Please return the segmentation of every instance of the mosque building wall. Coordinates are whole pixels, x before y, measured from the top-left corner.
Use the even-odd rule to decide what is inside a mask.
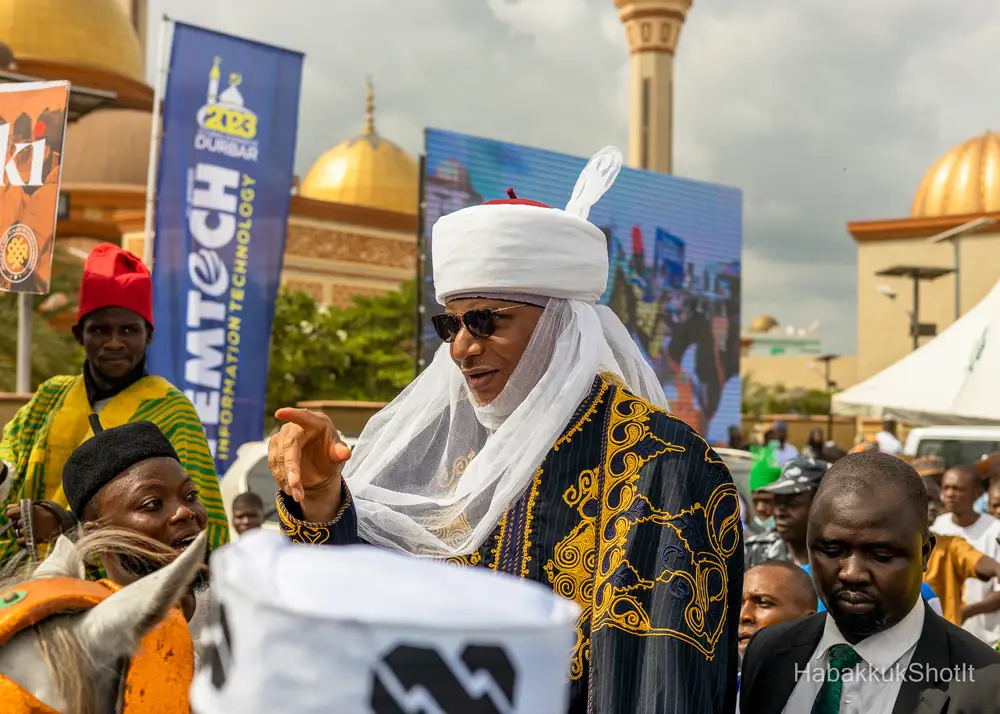
[[[405,232],[343,224],[327,224],[294,217],[289,221],[282,283],[292,289],[302,290],[318,301],[335,307],[347,307],[353,296],[370,297],[395,290],[404,282],[414,277],[416,269],[416,232]]]
[[[753,385],[761,385],[774,386],[779,384],[790,390],[826,390],[825,373],[825,366],[810,355],[783,355],[763,356],[743,355],[740,363],[741,379]],[[839,390],[851,386],[857,382],[857,355],[845,355],[831,362],[831,377]]]
[[[858,245],[858,377],[865,380],[912,352],[912,340],[909,330],[909,315],[913,308],[913,283],[911,279],[876,276],[877,271],[902,265],[951,269],[955,264],[951,242],[929,243],[919,234],[913,238],[861,240]],[[963,314],[985,298],[1000,278],[1000,233],[964,236],[960,240],[960,301]],[[920,281],[919,322],[936,324],[938,335],[954,322],[955,275],[946,275],[933,281]],[[897,294],[893,300],[878,290],[879,286],[890,286]],[[923,337],[920,344],[925,344],[931,338]],[[964,217],[955,224],[966,222]]]
[[[981,218],[992,219],[996,223],[959,235],[959,293],[961,315],[973,308],[993,289],[1000,276],[1000,133],[988,132],[963,142],[943,155],[929,169],[918,186],[908,218],[848,222],[847,229],[858,246],[858,379],[865,380],[909,354],[913,348],[908,324],[913,307],[913,280],[875,275],[879,271],[898,266],[953,268],[955,264],[952,240],[930,243],[928,239]],[[935,324],[938,335],[955,321],[955,274],[949,274],[932,281],[920,281],[919,322]],[[894,299],[879,291],[879,286],[889,286],[895,294]],[[932,338],[922,337],[921,345]]]
[[[859,378],[866,379],[901,359],[912,351],[909,316],[913,308],[913,285],[911,279],[877,276],[875,272],[895,266],[906,265],[949,268],[952,264],[950,245],[920,245],[912,239],[904,240],[881,240],[858,244],[858,271],[857,320],[858,370]],[[921,281],[919,318],[921,322],[937,324],[939,333],[951,321],[953,308],[953,281],[950,275],[931,282]],[[891,286],[897,297],[891,298],[877,291],[879,286]],[[921,338],[922,345],[930,338]]]
[[[966,313],[987,296],[1000,277],[1000,133],[987,132],[955,147],[933,164],[919,184],[908,217],[848,222],[847,230],[857,244],[857,355],[843,356],[834,362],[833,369],[839,389],[868,379],[914,351],[909,322],[913,307],[913,283],[912,279],[875,275],[880,271],[899,266],[953,269],[954,253],[951,240],[931,243],[928,239],[979,218],[991,218],[998,223],[960,235],[959,285],[961,314]],[[748,355],[741,359],[741,374],[760,384],[783,384],[787,387],[807,387],[815,382],[809,356],[760,356]],[[955,321],[955,276],[951,274],[920,283],[919,322],[934,324],[939,335]],[[933,338],[920,337],[921,346]],[[884,293],[889,288],[893,298]]]

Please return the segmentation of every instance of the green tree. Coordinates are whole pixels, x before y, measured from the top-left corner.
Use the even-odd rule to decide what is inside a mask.
[[[785,414],[824,415],[828,413],[830,406],[830,395],[823,390],[794,388],[789,390],[784,384],[764,385],[754,381],[752,375],[747,375],[742,381],[742,412],[756,420],[764,414]]]
[[[83,353],[69,330],[55,328],[48,322],[62,313],[76,311],[76,298],[82,276],[83,263],[79,258],[65,251],[57,245],[54,252],[52,278],[49,295],[32,295],[33,308],[31,357],[32,361],[31,385],[33,389],[43,381],[55,375],[76,373],[82,368]],[[0,333],[8,337],[0,342],[0,391],[13,392],[16,387],[18,296],[13,293],[0,293]],[[42,313],[38,310],[46,301],[57,306]]]
[[[274,410],[282,406],[292,406],[311,395],[329,393],[333,375],[343,367],[343,358],[330,343],[330,336],[325,332],[321,313],[315,301],[306,293],[289,291],[282,288],[278,293],[272,325],[267,390],[267,419],[272,423]]]
[[[411,280],[396,291],[375,297],[357,297],[350,308],[329,310],[326,317],[329,332],[337,338],[347,359],[343,370],[337,374],[331,398],[361,401],[390,401],[414,378],[416,341],[416,290]]]
[[[416,294],[413,282],[408,282],[397,291],[370,298],[357,297],[347,308],[322,308],[308,295],[283,289],[279,291],[272,326],[266,414],[268,425],[273,425],[273,412],[281,406],[291,406],[304,400],[390,401],[413,379],[415,360],[416,314]]]

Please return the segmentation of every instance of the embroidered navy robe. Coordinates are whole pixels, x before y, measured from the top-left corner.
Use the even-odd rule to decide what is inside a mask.
[[[558,594],[577,602],[582,609],[570,662],[571,702],[569,714],[731,714],[736,709],[738,660],[737,633],[743,581],[743,540],[737,492],[728,469],[704,439],[682,421],[627,392],[615,377],[602,374],[520,499],[510,505],[491,537],[477,552],[450,560],[461,565],[484,567],[547,584]],[[299,505],[279,492],[277,501],[282,531],[296,542],[337,545],[359,543],[356,511],[345,485],[343,506],[335,519],[325,524],[302,521]]]

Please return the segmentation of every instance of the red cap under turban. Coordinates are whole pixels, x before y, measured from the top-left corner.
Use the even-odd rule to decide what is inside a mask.
[[[86,260],[79,295],[78,320],[92,312],[107,307],[120,307],[133,311],[142,317],[152,326],[153,320],[151,275],[148,270],[138,257],[110,243],[102,243],[93,249]]]

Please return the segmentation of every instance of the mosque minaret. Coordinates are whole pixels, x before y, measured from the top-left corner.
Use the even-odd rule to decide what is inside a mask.
[[[630,53],[629,84],[629,131],[628,166],[665,173],[672,173],[673,91],[674,57],[681,29],[693,0],[614,0],[625,29]]]

